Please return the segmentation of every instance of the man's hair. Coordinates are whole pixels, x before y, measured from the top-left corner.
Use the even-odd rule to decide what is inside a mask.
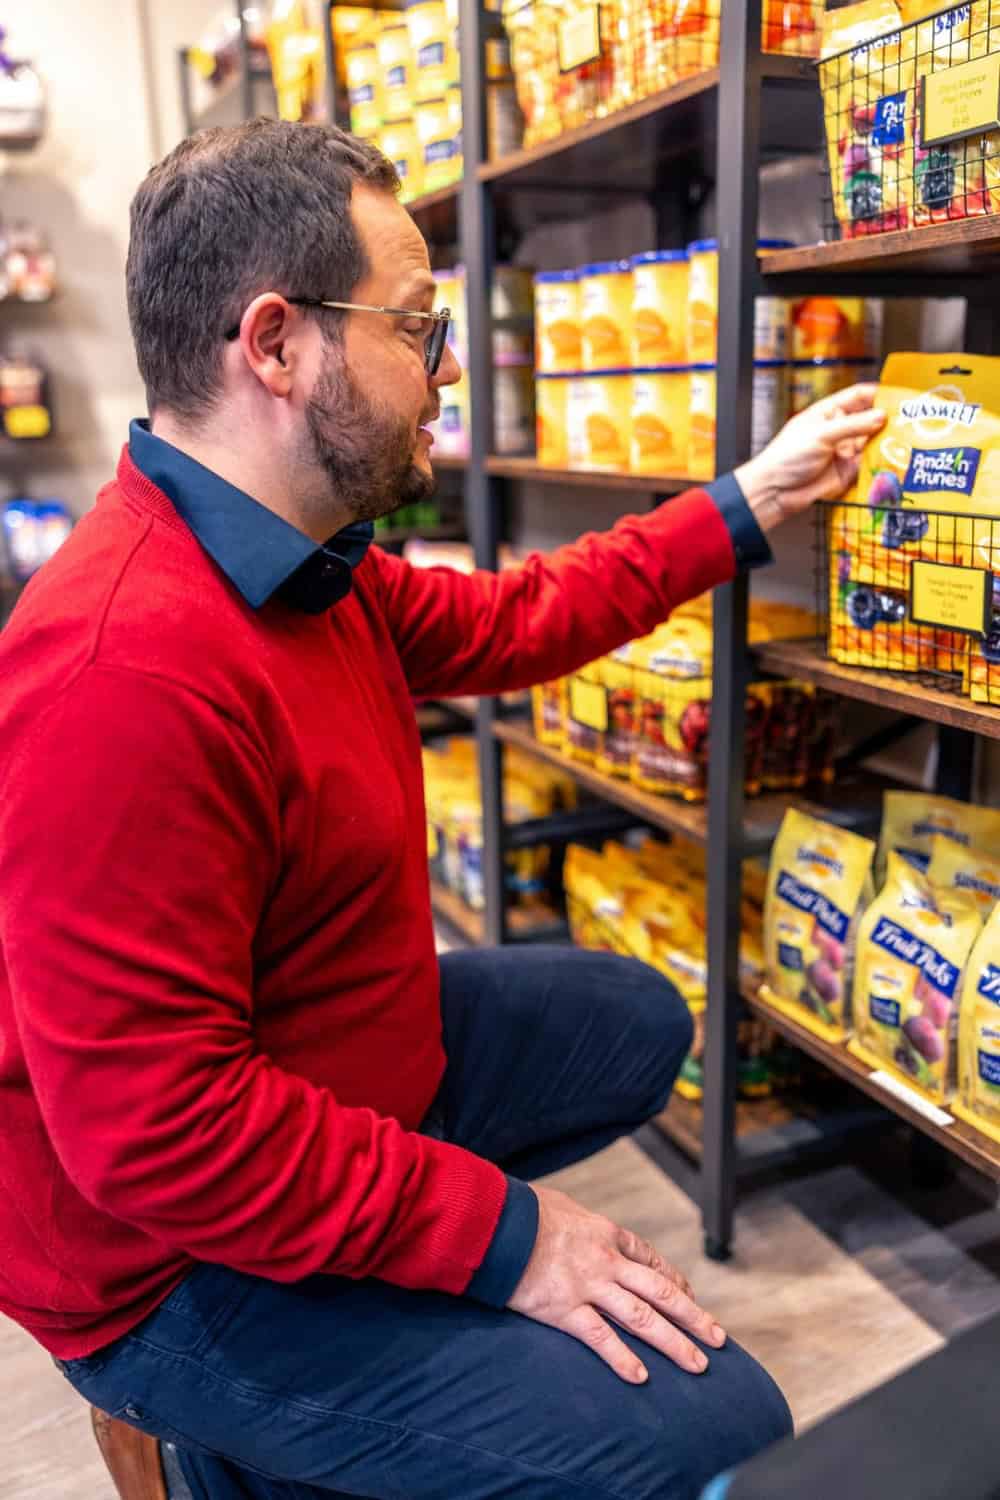
[[[226,330],[236,325],[252,298],[270,289],[287,295],[346,301],[369,268],[351,213],[351,191],[357,182],[396,194],[400,182],[392,165],[374,146],[329,124],[303,124],[257,119],[236,127],[204,129],[185,140],[148,173],[133,199],[126,276],[129,316],[140,373],[145,383],[149,410],[165,408],[195,424],[206,414],[220,394]]]

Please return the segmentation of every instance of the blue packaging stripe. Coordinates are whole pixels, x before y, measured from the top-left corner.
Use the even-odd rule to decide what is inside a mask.
[[[919,969],[930,982],[944,995],[953,998],[959,977],[959,969],[924,940],[911,933],[889,917],[880,916],[870,941],[894,957]]]
[[[675,249],[647,252],[639,254],[632,257],[631,263],[633,267],[649,264],[685,262],[689,259],[688,249]]]
[[[607,262],[591,263],[578,268],[578,276],[583,277],[613,274],[631,274],[631,262],[627,260],[616,260]]]
[[[776,896],[803,912],[814,916],[819,924],[834,937],[841,941],[846,939],[850,921],[849,915],[839,908],[822,893],[807,885],[788,871],[782,870],[779,874],[776,890]]]

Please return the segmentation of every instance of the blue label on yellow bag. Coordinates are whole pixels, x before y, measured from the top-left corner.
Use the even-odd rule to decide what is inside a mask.
[[[895,957],[920,969],[929,981],[943,994],[950,997],[954,995],[959,976],[959,969],[929,944],[900,926],[888,917],[881,916],[871,938],[872,942]]]
[[[967,446],[932,450],[913,449],[907,474],[903,483],[903,491],[908,494],[925,494],[945,492],[971,495],[975,485],[981,454],[979,450]]]
[[[443,42],[437,41],[419,48],[417,60],[419,69],[443,65],[445,58],[445,47]]]
[[[1000,1058],[982,1051],[977,1052],[979,1075],[982,1081],[992,1086],[1000,1086]]]
[[[787,871],[782,871],[779,875],[775,893],[777,898],[785,900],[799,910],[814,915],[818,923],[833,936],[842,941],[846,938],[850,918],[823,894],[803,884]]]
[[[905,138],[906,104],[906,91],[882,97],[877,102],[872,140],[874,145],[881,148],[888,146],[904,144]]]
[[[869,1008],[872,1018],[878,1023],[889,1027],[898,1029],[900,1025],[900,1006],[897,1001],[872,994],[869,997]]]
[[[977,992],[986,999],[1000,1007],[1000,966],[987,964],[977,984]]]

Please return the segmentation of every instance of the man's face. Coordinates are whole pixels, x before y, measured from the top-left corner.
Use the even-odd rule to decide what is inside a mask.
[[[429,495],[435,486],[431,460],[432,437],[425,426],[439,415],[439,387],[457,382],[461,373],[450,347],[446,349],[436,376],[427,377],[423,352],[434,325],[427,319],[398,317],[372,312],[344,313],[340,339],[329,342],[305,412],[311,459],[327,473],[334,495],[349,506],[358,520],[374,519]],[[435,288],[424,240],[407,212],[389,194],[358,186],[352,196],[353,217],[371,269],[349,296],[352,302],[425,311],[433,310]]]

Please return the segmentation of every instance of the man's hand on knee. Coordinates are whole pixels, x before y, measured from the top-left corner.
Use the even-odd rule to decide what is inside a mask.
[[[609,1318],[693,1374],[704,1373],[708,1358],[681,1330],[716,1348],[725,1342],[725,1333],[694,1300],[690,1284],[646,1241],[602,1216],[591,1213],[559,1190],[535,1187],[539,1202],[539,1226],[535,1246],[523,1275],[508,1304],[512,1310],[574,1336],[595,1351],[621,1378],[636,1384],[646,1380],[648,1372],[615,1331]]]

